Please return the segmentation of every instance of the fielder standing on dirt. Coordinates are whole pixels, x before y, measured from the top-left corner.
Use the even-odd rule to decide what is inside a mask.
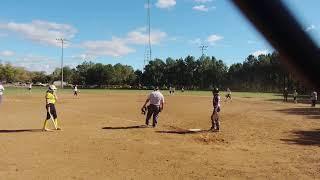
[[[2,102],[2,101],[3,91],[4,93],[4,88],[1,82],[0,83],[0,106]]]
[[[213,111],[211,116],[212,126],[210,130],[213,131],[220,131],[220,121],[219,117],[220,107],[220,99],[219,90],[218,88],[214,88],[212,92],[213,94]]]
[[[294,90],[293,95],[293,99],[295,104],[299,103],[298,102],[297,100],[298,94],[297,90]]]
[[[284,88],[283,94],[284,100],[282,101],[287,102],[288,102],[288,97],[289,91],[288,93],[288,88],[286,88],[288,87]]]
[[[73,90],[74,92],[74,96],[78,96],[78,87],[79,86],[75,85]]]
[[[153,123],[152,125],[154,129],[157,126],[159,114],[163,109],[164,107],[164,97],[161,92],[160,92],[158,87],[156,87],[154,91],[149,95],[142,108],[143,109],[147,107],[147,113],[145,125],[149,126],[149,121],[151,117],[152,115],[153,117]],[[146,105],[150,102],[149,106]]]
[[[30,83],[28,87],[29,92],[31,92],[32,88],[32,83]]]
[[[225,102],[228,100],[232,101],[230,100],[232,100],[231,94],[231,91],[228,87],[227,89],[227,92]]]
[[[317,96],[317,92],[314,90],[311,94],[311,105],[312,107],[316,107]]]
[[[49,131],[49,129],[47,129],[47,124],[48,120],[52,119],[56,130],[61,130],[61,128],[59,128],[58,123],[57,114],[55,106],[56,100],[57,102],[57,97],[56,92],[57,88],[53,85],[50,85],[48,90],[47,90],[45,98],[46,100],[46,104],[47,116],[43,126],[43,131]]]

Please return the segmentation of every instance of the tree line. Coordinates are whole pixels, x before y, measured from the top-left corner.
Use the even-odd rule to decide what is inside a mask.
[[[135,84],[136,76],[133,67],[127,65],[123,65],[119,63],[114,65],[109,64],[105,65],[101,63],[84,62],[73,69],[67,66],[63,67],[64,81],[70,84],[76,84],[86,86],[91,86],[95,85],[99,87],[106,85],[131,85]],[[15,67],[10,64],[0,64],[0,80],[9,83],[19,82],[22,83],[31,83],[35,84],[39,83],[46,84],[51,84],[55,81],[61,81],[61,68],[56,68],[52,74],[46,74],[46,72],[36,72],[28,71],[21,67]]]
[[[160,59],[156,59],[145,66],[145,71],[137,77],[146,85],[169,86],[174,86],[179,88],[183,87],[189,89],[209,89],[216,87],[224,89],[228,88],[239,91],[282,92],[286,86],[289,90],[297,89],[301,92],[306,92],[306,88],[298,81],[294,78],[294,74],[288,72],[280,62],[278,53],[275,52],[264,55],[260,55],[257,57],[250,55],[241,63],[235,63],[229,66],[228,66],[221,60],[219,60],[214,57],[203,56],[197,59],[192,56],[188,56],[185,58],[176,59],[168,58],[164,61]]]
[[[23,83],[34,82],[43,82],[43,83],[52,81],[51,80],[51,76],[46,74],[45,72],[34,72],[28,71],[21,67],[15,67],[8,63],[9,64],[0,64],[0,81],[8,83],[19,82]]]
[[[297,89],[301,91],[305,91],[305,89],[299,81],[295,80],[294,75],[286,71],[281,64],[278,53],[274,52],[266,55],[261,55],[257,57],[250,55],[241,63],[235,63],[228,66],[221,60],[216,59],[215,57],[203,56],[197,59],[191,55],[184,58],[174,59],[170,57],[164,60],[158,59],[148,62],[143,71],[139,70],[134,70],[133,66],[123,65],[119,63],[114,65],[89,62],[84,62],[74,68],[66,67],[63,68],[65,82],[89,87],[93,86],[97,87],[101,87],[117,85],[122,86],[133,86],[138,88],[157,86],[164,88],[171,86],[178,88],[193,89],[209,89],[213,87],[218,87],[224,89],[228,87],[233,90],[244,91],[253,91],[276,92],[282,91],[286,87],[289,89]],[[4,65],[0,65],[0,79],[9,82],[17,82],[50,83],[61,79],[61,69],[57,68],[53,73],[48,75],[44,72],[31,72],[19,67],[14,67],[9,64]]]

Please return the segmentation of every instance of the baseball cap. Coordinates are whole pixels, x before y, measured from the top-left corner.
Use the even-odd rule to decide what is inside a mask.
[[[54,85],[50,85],[49,88],[51,90],[57,90],[56,86]]]

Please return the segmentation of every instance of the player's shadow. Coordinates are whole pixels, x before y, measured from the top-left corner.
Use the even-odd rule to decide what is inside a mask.
[[[30,132],[42,132],[42,129],[19,129],[17,130],[0,130],[0,133],[15,133]]]
[[[129,126],[115,127],[104,127],[101,129],[112,130],[120,130],[135,129],[148,128],[148,127],[144,125],[140,125],[138,126]]]
[[[197,134],[211,132],[213,131],[207,130],[192,131],[190,130],[166,130],[164,131],[156,131],[156,133],[171,134]]]
[[[277,110],[276,111],[288,114],[297,115],[302,115],[307,117],[311,119],[320,119],[320,108],[317,108],[308,107],[304,108],[292,108]]]
[[[320,129],[316,129],[318,130],[304,131],[293,131],[292,133],[294,134],[294,138],[290,139],[280,139],[283,141],[289,144],[305,145],[314,146],[319,146],[320,148]]]

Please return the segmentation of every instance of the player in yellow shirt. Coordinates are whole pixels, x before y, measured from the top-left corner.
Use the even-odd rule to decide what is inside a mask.
[[[58,125],[57,113],[56,111],[55,104],[57,100],[57,96],[55,91],[58,89],[53,85],[50,85],[48,90],[47,90],[45,98],[46,100],[46,104],[47,116],[43,126],[43,131],[49,131],[46,126],[47,126],[47,121],[51,119],[53,122],[56,130],[61,130]]]

